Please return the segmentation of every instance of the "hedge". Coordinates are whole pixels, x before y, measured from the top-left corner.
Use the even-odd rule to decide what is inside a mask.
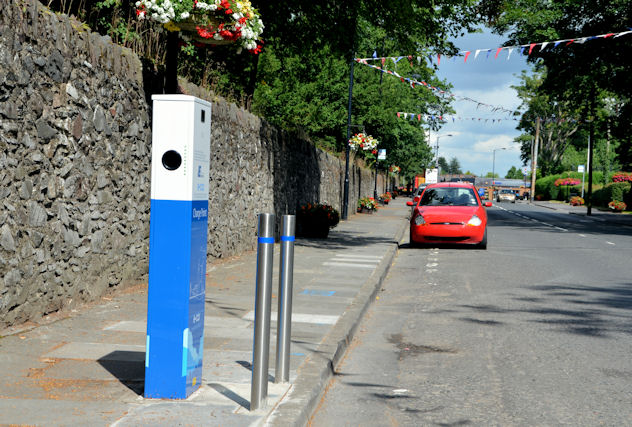
[[[601,206],[606,207],[611,200],[616,200],[625,202],[627,206],[632,206],[632,183],[628,182],[614,182],[616,183],[611,183],[600,189],[593,192],[592,197],[592,204],[596,206]]]

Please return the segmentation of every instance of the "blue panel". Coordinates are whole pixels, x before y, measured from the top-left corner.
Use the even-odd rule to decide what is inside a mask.
[[[152,398],[184,399],[200,386],[202,359],[201,347],[203,332],[205,279],[206,269],[206,246],[208,201],[169,201],[151,199],[149,280],[147,334],[151,339],[151,347],[147,346],[145,382],[145,397]]]
[[[190,280],[189,294],[188,339],[186,378],[187,396],[200,386],[202,375],[203,349],[204,312],[207,251],[208,205],[208,201],[192,201],[191,241]]]

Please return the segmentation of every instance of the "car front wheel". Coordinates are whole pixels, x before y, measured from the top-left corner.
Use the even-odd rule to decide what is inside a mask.
[[[483,249],[483,250],[487,249],[487,229],[485,229],[484,235],[482,241],[477,244],[477,248],[479,249]]]

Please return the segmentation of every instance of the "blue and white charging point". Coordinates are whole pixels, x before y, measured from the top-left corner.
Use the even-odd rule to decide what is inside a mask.
[[[150,398],[185,399],[200,386],[202,378],[203,343],[209,183],[211,121],[211,104],[198,98],[182,95],[153,95],[152,161],[148,301],[144,397]]]

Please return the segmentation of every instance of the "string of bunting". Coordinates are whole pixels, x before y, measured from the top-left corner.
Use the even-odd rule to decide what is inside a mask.
[[[420,114],[401,112],[397,112],[397,117],[402,118],[413,121],[416,119],[419,123],[423,119],[427,122],[439,121],[444,123],[450,121],[454,122],[457,120],[461,121],[466,120],[479,121],[483,121],[487,122],[492,121],[492,123],[499,122],[499,123],[503,120],[515,121],[519,120],[517,117],[501,119],[502,118],[493,118],[471,117],[467,117],[452,115],[440,115]]]
[[[472,102],[477,104],[477,108],[482,107],[487,108],[495,112],[504,112],[508,114],[515,114],[515,111],[504,107],[496,106],[481,102],[468,97],[460,96],[454,94],[437,87],[431,85],[424,81],[419,81],[412,78],[404,77],[394,71],[383,69],[377,66],[370,64],[364,59],[356,58],[355,61],[386,74],[392,75],[400,79],[401,82],[409,84],[413,89],[417,86],[423,87],[438,94],[458,100]]]
[[[492,121],[492,123],[499,123],[504,120],[517,121],[521,119],[517,117],[507,118],[502,119],[498,118],[471,117],[467,117],[452,115],[436,115],[424,114],[401,112],[397,112],[397,117],[412,121],[416,120],[420,123],[423,118],[426,122],[435,121],[439,121],[445,123],[450,120],[454,122],[457,120],[462,121],[466,120],[487,122]],[[573,119],[568,119],[552,117],[547,118],[540,118],[541,123],[581,123],[580,121]]]
[[[543,51],[549,46],[549,51],[554,49],[561,45],[566,46],[574,44],[584,44],[585,42],[600,39],[615,39],[627,35],[632,34],[632,28],[628,28],[630,30],[616,33],[608,33],[599,35],[582,37],[571,39],[567,39],[520,45],[503,47],[478,49],[466,51],[460,51],[456,56],[445,56],[446,59],[455,59],[463,56],[465,64],[473,51],[475,60],[482,53],[486,53],[487,60],[493,51],[496,60],[502,51],[507,51],[507,59],[508,61],[514,51],[519,51],[521,55],[525,55],[526,50],[528,56]],[[356,58],[356,61],[381,61],[384,67],[387,60],[391,60],[395,64],[404,59],[408,59],[412,68],[414,58],[420,64],[423,57],[419,56],[377,57],[376,51],[371,58]],[[441,58],[440,53],[437,57],[437,64],[440,64]],[[432,64],[433,56],[427,55]]]

